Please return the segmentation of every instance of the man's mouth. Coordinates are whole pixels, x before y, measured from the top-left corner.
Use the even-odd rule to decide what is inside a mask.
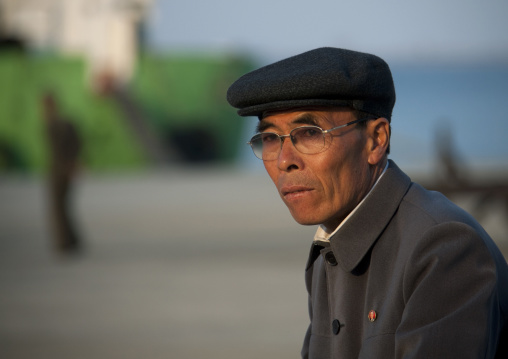
[[[311,187],[295,185],[291,186],[284,186],[282,187],[280,192],[281,192],[283,198],[287,200],[296,199],[307,194],[314,189],[311,188]]]

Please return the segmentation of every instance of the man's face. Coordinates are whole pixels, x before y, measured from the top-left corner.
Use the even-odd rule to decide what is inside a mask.
[[[315,154],[303,154],[294,147],[289,138],[285,139],[278,159],[270,161],[264,161],[265,168],[276,186],[280,196],[297,222],[306,225],[322,224],[329,230],[335,229],[346,216],[350,213],[366,194],[372,185],[372,176],[368,162],[369,152],[368,147],[367,130],[360,127],[356,124],[330,132],[333,136],[331,144],[325,151]],[[262,132],[274,132],[280,135],[288,134],[292,129],[304,125],[316,125],[325,130],[345,124],[356,119],[352,111],[344,109],[329,111],[320,111],[314,110],[271,113],[261,120],[259,127]]]

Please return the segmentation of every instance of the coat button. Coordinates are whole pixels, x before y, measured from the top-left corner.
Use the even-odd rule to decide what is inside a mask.
[[[325,253],[325,259],[328,264],[332,266],[336,266],[338,263],[332,251]]]
[[[333,334],[338,335],[340,331],[341,325],[339,321],[340,320],[335,319],[332,323],[332,328]]]

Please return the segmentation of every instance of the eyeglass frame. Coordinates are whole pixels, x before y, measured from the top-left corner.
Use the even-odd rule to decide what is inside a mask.
[[[261,160],[266,161],[271,161],[276,160],[278,156],[276,158],[269,160],[265,160],[257,156],[254,150],[252,139],[257,136],[267,133],[274,134],[279,138],[280,142],[280,148],[281,150],[283,145],[285,138],[289,137],[293,146],[294,146],[297,151],[301,153],[306,154],[306,153],[302,152],[296,147],[291,134],[294,131],[303,128],[314,128],[318,129],[322,132],[323,138],[327,134],[333,131],[350,126],[351,125],[366,121],[373,119],[374,118],[368,117],[366,118],[358,119],[336,127],[326,130],[325,130],[318,126],[314,125],[306,125],[297,127],[292,129],[288,134],[284,135],[280,135],[276,133],[272,132],[260,132],[254,135],[249,142],[245,143],[250,145],[255,157]],[[314,154],[321,153],[326,147],[325,145],[322,150],[314,153],[307,153],[308,154]],[[280,150],[279,151],[279,156],[280,154]]]

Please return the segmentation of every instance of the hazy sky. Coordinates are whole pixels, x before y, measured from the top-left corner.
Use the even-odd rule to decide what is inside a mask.
[[[178,49],[245,50],[269,61],[281,58],[321,46],[334,46],[375,53],[391,63],[413,61],[480,62],[491,61],[508,63],[508,0],[398,0],[355,0],[349,1],[327,0],[260,0],[252,1],[230,0],[155,0],[147,28],[151,45],[168,49]]]

